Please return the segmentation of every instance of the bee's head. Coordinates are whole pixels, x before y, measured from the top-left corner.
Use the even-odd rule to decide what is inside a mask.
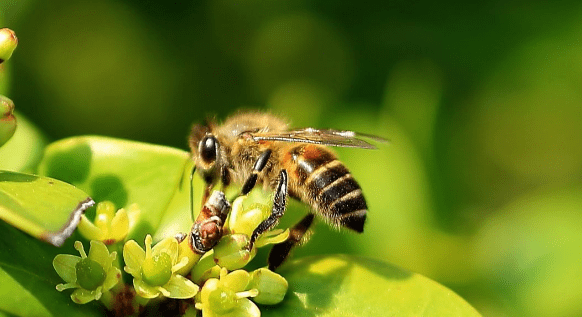
[[[219,167],[218,169],[220,158],[220,144],[217,138],[213,135],[209,124],[203,125],[195,125],[192,130],[189,141],[193,159],[195,163],[206,183],[210,184],[215,182],[219,173]]]

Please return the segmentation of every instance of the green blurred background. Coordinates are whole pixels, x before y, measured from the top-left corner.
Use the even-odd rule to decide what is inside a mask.
[[[486,316],[582,316],[582,71],[582,4],[578,1],[507,3],[503,1],[481,3],[417,1],[360,2],[312,1],[182,1],[124,0],[70,1],[0,0],[0,25],[14,29],[20,42],[12,58],[0,71],[0,92],[13,100],[22,119],[28,117],[51,141],[73,135],[98,134],[149,142],[187,149],[186,137],[192,124],[211,114],[222,119],[240,109],[261,109],[285,116],[293,125],[349,129],[380,135],[392,140],[375,151],[340,149],[336,150],[361,184],[369,202],[370,212],[365,234],[339,233],[322,224],[316,226],[313,239],[294,256],[318,253],[351,253],[379,258],[430,277],[458,292]],[[304,206],[292,204],[283,224],[291,224],[307,211]]]

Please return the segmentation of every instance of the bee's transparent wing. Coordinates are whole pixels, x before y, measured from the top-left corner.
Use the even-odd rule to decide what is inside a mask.
[[[318,144],[328,146],[347,147],[369,149],[376,149],[375,146],[360,138],[367,138],[379,142],[387,142],[386,139],[376,136],[367,134],[357,133],[353,131],[347,131],[328,129],[322,129],[307,128],[297,130],[277,132],[264,132],[252,133],[253,140],[258,141],[273,141],[294,142]]]

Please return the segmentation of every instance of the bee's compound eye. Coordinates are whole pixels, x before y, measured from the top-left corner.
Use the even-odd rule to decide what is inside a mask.
[[[202,159],[205,163],[211,163],[215,161],[216,160],[217,150],[217,141],[215,137],[213,136],[205,136],[200,142],[199,149],[200,155]]]

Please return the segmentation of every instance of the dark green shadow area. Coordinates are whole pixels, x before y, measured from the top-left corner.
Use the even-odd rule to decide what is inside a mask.
[[[52,177],[72,184],[85,182],[89,174],[92,157],[92,152],[90,146],[87,144],[78,144],[65,147],[59,151],[58,155],[54,156],[50,156],[46,158],[46,176]]]
[[[32,182],[38,179],[39,177],[34,175],[24,174],[6,171],[0,171],[0,182]]]
[[[127,205],[128,199],[128,194],[127,190],[122,181],[119,177],[113,174],[107,175],[101,175],[94,178],[91,183],[91,195],[93,199],[97,202],[101,202],[107,200],[113,202],[119,209]]]
[[[145,249],[144,241],[147,234],[150,234],[155,231],[154,227],[149,224],[145,222],[137,222],[132,228],[128,237],[126,240],[134,239],[141,247]]]
[[[19,317],[16,315],[14,315],[2,310],[0,310],[0,316],[5,317]]]

